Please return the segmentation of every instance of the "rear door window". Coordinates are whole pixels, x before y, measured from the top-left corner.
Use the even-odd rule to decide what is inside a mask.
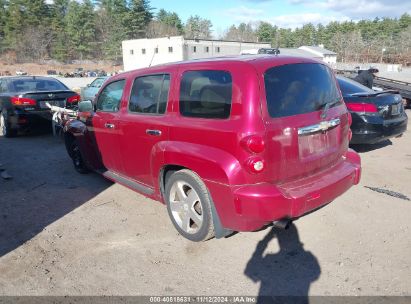
[[[232,99],[232,78],[230,73],[225,71],[188,71],[183,74],[181,82],[180,95],[180,112],[183,116],[203,118],[214,118],[221,119],[228,118],[230,115]]]
[[[139,77],[135,79],[131,93],[130,97],[129,106],[129,111],[132,112],[141,113],[164,114],[165,112],[168,98],[170,83],[170,75],[166,74],[159,75],[152,75]]]
[[[321,64],[293,64],[274,67],[267,70],[264,75],[267,105],[270,116],[276,118],[308,113],[320,110],[327,103],[331,103],[337,105],[342,103],[342,99],[332,72],[329,68]]]

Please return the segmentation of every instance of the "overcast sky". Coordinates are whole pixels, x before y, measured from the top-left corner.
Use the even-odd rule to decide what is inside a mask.
[[[337,21],[367,19],[373,19],[376,17],[398,17],[407,12],[411,14],[411,0],[196,0],[172,0],[150,0],[151,6],[158,9],[163,8],[169,11],[173,11],[177,12],[184,23],[190,15],[197,14],[212,21],[213,25],[214,34],[219,34],[225,29],[232,24],[238,24],[242,22],[252,22],[260,20],[266,21],[278,26],[293,28],[302,26],[303,24],[311,22],[315,24],[319,23],[326,24],[331,21]]]

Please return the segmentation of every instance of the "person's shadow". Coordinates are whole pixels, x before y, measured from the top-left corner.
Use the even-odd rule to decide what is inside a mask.
[[[279,230],[273,227],[263,239],[259,242],[253,255],[247,264],[245,274],[255,282],[261,281],[260,290],[258,296],[257,303],[309,303],[308,294],[311,283],[318,279],[321,272],[319,264],[315,256],[311,252],[304,250],[303,245],[300,241],[297,229],[295,225],[290,225],[289,230]],[[276,253],[269,253],[264,256],[264,253],[269,243],[276,235],[281,249]]]

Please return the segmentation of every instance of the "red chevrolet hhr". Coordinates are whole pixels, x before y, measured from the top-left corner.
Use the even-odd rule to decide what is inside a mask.
[[[361,169],[359,155],[349,148],[351,118],[345,106],[332,70],[325,64],[311,59],[266,55],[188,61],[132,71],[117,75],[107,80],[93,102],[80,102],[79,118],[67,124],[65,130],[66,147],[76,169],[82,173],[93,170],[116,182],[165,204],[172,222],[181,235],[193,241],[204,241],[214,236],[223,237],[233,231],[253,231],[271,223],[285,226],[288,222],[327,204],[359,182]]]

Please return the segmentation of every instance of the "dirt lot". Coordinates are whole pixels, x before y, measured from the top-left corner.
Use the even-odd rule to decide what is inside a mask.
[[[328,206],[297,221],[290,230],[282,231],[268,229],[258,232],[237,234],[229,238],[199,243],[191,243],[178,235],[169,220],[164,206],[109,181],[96,174],[80,175],[75,172],[61,141],[47,134],[6,139],[0,136],[0,162],[14,178],[8,181],[0,179],[0,295],[246,295],[273,294],[280,295],[411,295],[411,255],[410,228],[411,201],[397,198],[369,190],[366,186],[383,188],[402,193],[411,199],[411,130],[401,138],[397,138],[370,149],[362,148],[363,172],[362,182]]]

